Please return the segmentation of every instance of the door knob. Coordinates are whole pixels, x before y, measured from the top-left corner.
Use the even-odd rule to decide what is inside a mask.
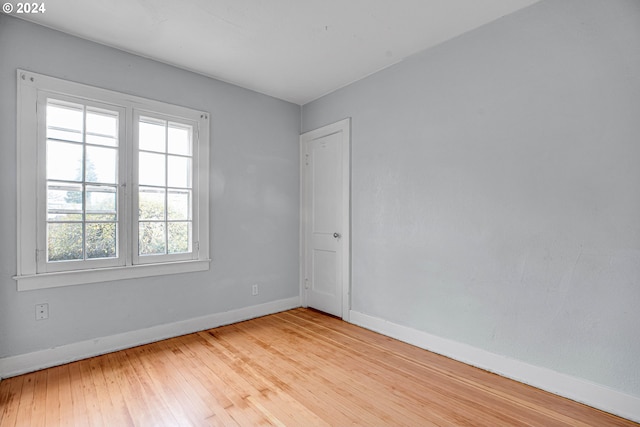
[[[339,233],[335,232],[334,234],[333,232],[333,237],[336,238],[340,238],[341,236]]]

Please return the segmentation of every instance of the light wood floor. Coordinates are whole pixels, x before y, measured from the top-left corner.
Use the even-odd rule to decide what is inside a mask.
[[[5,380],[0,383],[0,426],[81,426],[276,425],[299,426],[324,425],[409,426],[502,426],[523,425],[546,426],[639,426],[634,423],[428,352],[357,327],[311,310],[298,309],[118,352]]]

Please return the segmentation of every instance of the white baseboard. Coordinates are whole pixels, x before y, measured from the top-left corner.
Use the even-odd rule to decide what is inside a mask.
[[[4,358],[0,358],[0,378],[6,378],[103,354],[140,345],[242,321],[295,308],[300,307],[300,300],[298,296],[292,298],[284,299],[248,307],[152,327],[65,345],[57,347]]]
[[[350,315],[350,322],[357,325],[430,351],[529,385],[616,415],[635,421],[640,423],[640,398],[620,392],[610,388],[578,378],[496,354],[468,345],[446,339],[424,332],[351,310]]]

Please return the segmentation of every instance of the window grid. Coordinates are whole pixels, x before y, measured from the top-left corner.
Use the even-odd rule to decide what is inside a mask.
[[[188,253],[193,251],[192,233],[193,229],[192,204],[193,130],[191,126],[167,120],[141,116],[138,120],[138,147],[144,147],[138,150],[139,169],[138,180],[140,185],[138,196],[138,255],[143,257],[148,256]],[[143,205],[145,198],[145,194],[153,193],[154,189],[157,193],[162,194],[162,217],[146,214]],[[148,167],[143,160],[152,156],[162,156],[163,173],[159,183],[157,177],[149,177]],[[171,134],[172,129],[186,131],[186,139],[182,142],[186,144],[186,150],[181,151],[171,147],[174,138]],[[183,200],[182,208],[186,210],[186,214],[178,217],[172,212],[175,207],[171,205],[172,195],[176,197],[181,194],[186,196],[186,204]],[[151,126],[162,126],[162,141],[149,141],[149,136],[142,130]],[[182,186],[171,181],[175,173],[182,173],[186,179]],[[183,159],[186,166],[185,170],[177,171],[171,160]],[[162,241],[158,243],[157,235],[162,235]]]
[[[46,117],[46,191],[47,195],[46,218],[46,246],[47,262],[59,262],[118,257],[118,150],[118,136],[119,116],[118,112],[93,108],[86,105],[67,102],[49,97],[46,103],[47,112]],[[79,147],[81,153],[76,177],[71,179],[60,179],[70,177],[50,177],[53,164],[51,160],[54,144],[64,144]],[[110,183],[88,175],[93,171],[88,151],[92,149],[114,151],[112,165],[113,178]],[[74,199],[71,193],[79,193],[80,209],[52,209],[52,192],[63,191],[67,190],[64,200],[68,202]],[[111,134],[90,131],[91,126],[87,123],[89,115],[100,115],[111,118],[115,125]],[[90,209],[91,194],[112,193],[113,207],[109,209]],[[82,117],[79,128],[73,128],[71,117],[63,118],[64,123],[56,123],[55,110],[59,111],[58,116],[74,111],[80,113]],[[102,138],[102,144],[89,142],[88,137]],[[69,167],[69,160],[59,157],[55,160]],[[62,117],[56,117],[59,122]],[[110,219],[104,218],[111,215]]]

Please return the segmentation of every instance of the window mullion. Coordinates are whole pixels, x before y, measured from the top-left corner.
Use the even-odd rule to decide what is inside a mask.
[[[87,218],[86,214],[87,202],[87,156],[86,133],[86,105],[83,106],[82,142],[83,146],[82,165],[83,172],[82,175],[82,214],[82,246],[83,260],[87,260],[87,252],[86,250],[87,246],[86,237],[87,233],[86,222]]]
[[[169,127],[169,123],[168,120],[165,124],[165,145],[164,149],[165,171],[164,184],[165,182],[164,201],[164,217],[165,249],[164,253],[167,254],[169,253],[169,238],[168,227],[169,226],[168,219],[168,202],[169,190],[168,186],[169,170],[169,157],[168,153],[169,135],[168,131]]]
[[[125,172],[128,181],[126,185],[126,209],[124,213],[125,217],[127,233],[129,239],[126,243],[126,265],[138,264],[138,225],[139,221],[138,196],[138,173],[139,165],[138,134],[137,116],[135,110],[129,107],[124,118],[126,121],[125,125],[126,163],[126,168]]]

